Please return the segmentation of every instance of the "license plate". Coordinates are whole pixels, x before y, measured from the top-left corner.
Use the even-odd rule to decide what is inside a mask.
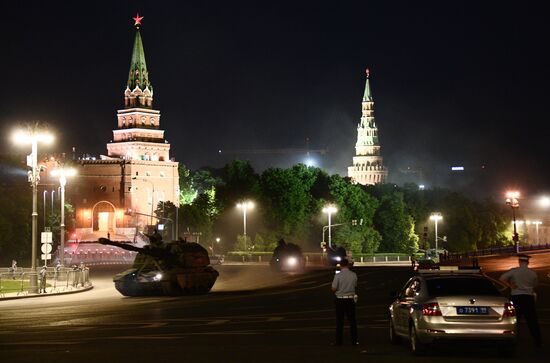
[[[487,307],[464,306],[458,306],[460,307],[456,307],[457,311],[457,314],[462,315],[481,315],[488,314],[489,312],[489,308]]]

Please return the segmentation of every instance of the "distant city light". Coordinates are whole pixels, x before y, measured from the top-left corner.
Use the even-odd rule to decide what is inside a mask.
[[[423,184],[421,184],[418,186],[419,190],[425,190],[425,185]]]
[[[463,171],[466,169],[462,166],[454,166],[450,168],[452,169],[450,170],[455,171]]]
[[[309,167],[313,167],[316,166],[316,163],[314,159],[310,157],[305,159],[305,165]]]

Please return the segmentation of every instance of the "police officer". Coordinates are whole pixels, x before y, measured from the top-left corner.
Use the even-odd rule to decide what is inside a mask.
[[[519,266],[504,273],[499,279],[511,288],[511,299],[517,311],[518,321],[524,316],[531,334],[537,347],[541,347],[542,344],[540,328],[538,322],[535,306],[535,299],[536,295],[534,291],[538,284],[537,274],[532,270],[528,268],[530,256],[523,254],[518,254]]]
[[[347,259],[342,259],[340,263],[341,271],[335,275],[332,284],[332,291],[335,295],[336,323],[337,321],[336,332],[336,340],[333,345],[342,345],[343,337],[344,316],[346,315],[350,326],[350,330],[352,345],[358,345],[356,318],[355,312],[356,298],[357,276],[355,272],[349,270],[349,263]]]

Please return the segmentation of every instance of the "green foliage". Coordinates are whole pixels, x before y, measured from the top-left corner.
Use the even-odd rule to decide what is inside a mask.
[[[328,188],[330,192],[330,201],[338,206],[338,212],[334,217],[333,224],[344,223],[345,225],[338,227],[335,232],[335,238],[336,244],[344,246],[355,253],[368,252],[375,252],[380,241],[380,235],[373,227],[373,217],[378,206],[378,202],[359,185],[352,184],[348,178],[343,178],[337,175],[332,175],[328,180]],[[319,205],[319,214],[324,204],[324,200]],[[355,221],[355,225],[351,224]]]
[[[237,240],[233,248],[234,248],[235,251],[246,251],[248,252],[256,250],[253,242],[249,236],[237,235]]]
[[[192,203],[197,196],[197,190],[193,186],[193,180],[191,176],[188,168],[184,165],[180,163],[178,168],[179,178],[179,201],[180,205],[187,205]]]
[[[438,223],[440,237],[447,236],[447,241],[438,241],[439,247],[459,252],[510,244],[510,215],[503,205],[490,200],[473,201],[461,194],[442,189],[419,190],[415,184],[408,184],[400,188],[392,184],[379,184],[372,186],[353,185],[349,178],[328,174],[320,169],[299,164],[288,169],[272,168],[257,175],[248,161],[235,160],[221,170],[203,169],[190,173],[184,166],[180,168],[180,187],[182,194],[187,196],[180,210],[180,231],[202,232],[201,240],[209,240],[214,235],[212,229],[216,226],[216,234],[223,236],[225,232],[237,237],[234,248],[249,253],[256,251],[271,252],[280,238],[300,245],[306,250],[318,250],[322,231],[327,222],[327,216],[321,210],[328,203],[334,203],[339,211],[332,215],[332,240],[334,244],[343,246],[355,254],[372,254],[376,252],[412,254],[418,250],[419,237],[424,227],[428,228],[428,245],[434,246],[434,223],[429,220],[430,213],[437,211],[442,213],[444,219]],[[254,239],[237,235],[242,225],[238,222],[235,204],[244,199],[252,199],[256,204],[248,224],[248,231],[254,233]],[[166,204],[168,216],[174,219],[175,206]]]
[[[218,199],[221,210],[229,208],[233,208],[236,202],[242,199],[255,199],[257,191],[259,178],[248,161],[235,160],[232,163],[225,166],[222,173],[222,182],[217,189],[218,191]]]
[[[32,202],[32,194],[28,184],[22,185],[8,185],[0,184],[0,194],[4,196],[0,200],[0,261],[2,265],[8,265],[12,259],[19,261],[19,266],[29,265],[31,258],[31,224]]]
[[[215,215],[215,209],[211,204],[211,199],[207,194],[203,193],[198,196],[193,202],[192,204],[181,206],[180,216],[182,223],[183,230],[191,232],[202,232],[202,238],[208,240],[212,238],[212,232],[213,218]]]
[[[414,232],[414,220],[406,211],[406,206],[404,202],[403,193],[390,189],[380,196],[380,206],[376,212],[374,220],[376,226],[382,237],[382,241],[380,246],[380,250],[386,252],[393,252],[412,253],[418,249],[418,237]]]
[[[200,169],[192,173],[192,184],[198,194],[204,193],[205,191],[210,190],[217,187],[223,183],[223,181],[221,178],[214,176],[210,170]]]
[[[266,237],[262,236],[259,232],[255,235],[254,242],[254,251],[259,252],[265,251],[266,252],[273,252],[277,244],[274,238]]]
[[[311,224],[310,223],[315,203],[311,195],[310,190],[315,181],[316,174],[313,168],[308,168],[304,165],[300,164],[288,169],[284,169],[274,168],[266,170],[260,177],[259,186],[263,215],[266,227],[275,232],[279,238],[283,238],[293,240],[300,240],[304,238],[308,235]]]

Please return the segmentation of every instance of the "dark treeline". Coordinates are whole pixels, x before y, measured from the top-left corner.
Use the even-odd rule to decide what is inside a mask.
[[[460,252],[511,244],[510,215],[504,204],[489,200],[473,200],[460,193],[444,189],[419,190],[418,186],[410,184],[401,187],[391,184],[382,184],[367,186],[352,184],[349,179],[338,175],[329,175],[321,169],[299,164],[287,169],[271,168],[260,174],[256,173],[248,162],[237,160],[221,169],[206,168],[191,172],[184,167],[180,166],[180,232],[201,233],[201,241],[208,245],[218,236],[223,240],[217,250],[238,250],[271,251],[279,238],[299,244],[306,250],[314,251],[319,249],[323,236],[323,226],[327,225],[327,215],[321,211],[328,204],[334,204],[338,210],[332,217],[332,243],[346,247],[355,254],[381,252],[413,253],[419,249],[433,248],[435,244],[434,224],[429,218],[432,212],[440,212],[444,219],[438,223],[439,247],[454,252]],[[246,240],[243,235],[243,214],[235,205],[245,200],[254,201],[254,209],[248,211]],[[173,204],[167,203],[157,209],[157,213],[173,219],[176,213]],[[329,239],[326,231],[325,241]]]
[[[180,167],[180,193],[179,232],[201,233],[201,242],[208,246],[217,236],[222,239],[216,251],[241,250],[256,251],[272,251],[280,238],[299,244],[307,251],[318,251],[323,237],[323,226],[327,225],[327,215],[321,211],[329,203],[336,205],[338,211],[332,215],[332,242],[350,249],[354,254],[380,252],[412,253],[418,248],[434,248],[434,224],[428,218],[436,210],[444,216],[439,225],[439,236],[446,236],[446,241],[440,240],[439,246],[450,251],[460,252],[511,244],[510,214],[505,205],[491,200],[473,200],[459,193],[443,189],[420,190],[413,184],[398,187],[392,184],[365,186],[352,184],[348,178],[328,174],[322,170],[300,164],[288,169],[273,168],[257,174],[248,162],[237,160],[221,169],[202,169],[191,172],[183,166]],[[4,265],[14,259],[24,262],[30,259],[32,192],[26,178],[24,165],[14,160],[3,160],[3,177],[0,183],[0,263]],[[254,207],[247,215],[247,237],[243,238],[243,213],[235,205],[244,200],[254,201]],[[158,205],[157,214],[175,220],[175,208],[173,202]],[[59,237],[59,214],[55,212],[48,216],[47,224],[51,226],[56,242]],[[66,207],[67,234],[73,226],[73,211],[68,200]],[[424,239],[425,226],[428,234]],[[325,230],[325,241],[329,235]]]

